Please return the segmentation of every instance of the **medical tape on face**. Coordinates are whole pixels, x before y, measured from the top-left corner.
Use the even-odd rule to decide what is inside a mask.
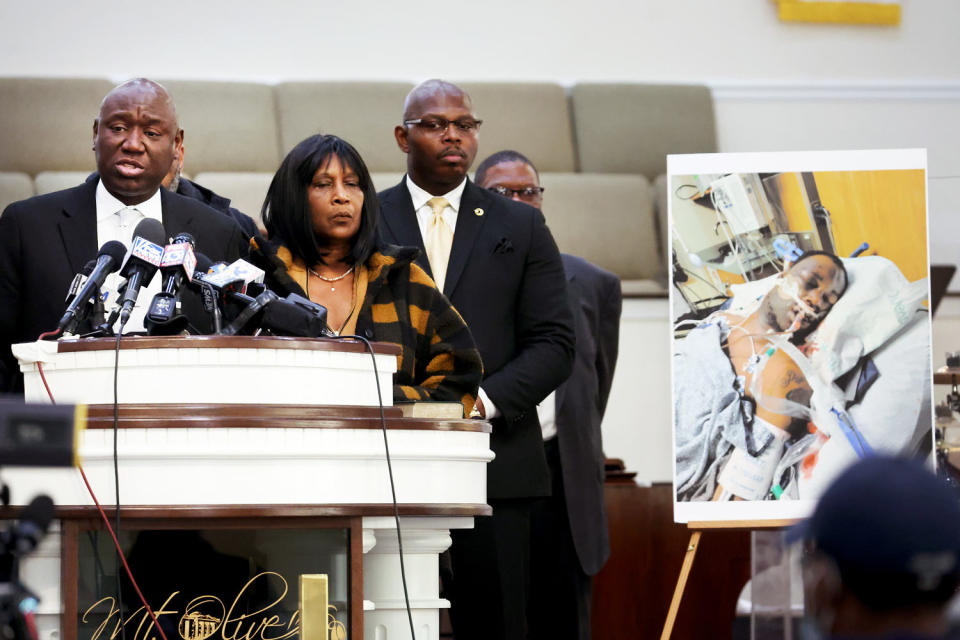
[[[792,333],[798,330],[802,323],[804,314],[812,319],[817,319],[818,315],[814,309],[799,297],[799,284],[793,279],[784,277],[775,284],[780,290],[795,301],[799,306],[801,310],[790,327],[788,328],[787,332]]]

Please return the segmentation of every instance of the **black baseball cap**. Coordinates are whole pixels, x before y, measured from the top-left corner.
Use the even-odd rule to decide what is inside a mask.
[[[873,456],[857,462],[841,474],[822,495],[812,515],[791,529],[787,535],[788,541],[805,540],[811,542],[818,551],[832,558],[840,571],[844,584],[876,608],[939,600],[953,592],[960,579],[960,496],[919,461],[880,456]]]

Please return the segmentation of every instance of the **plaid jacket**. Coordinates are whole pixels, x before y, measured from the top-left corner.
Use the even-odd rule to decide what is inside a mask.
[[[402,350],[394,380],[394,400],[455,401],[463,404],[465,417],[469,415],[473,408],[482,376],[482,362],[472,336],[462,317],[437,288],[431,278],[413,261],[419,249],[384,244],[367,259],[368,279],[367,291],[357,319],[357,334],[372,340],[399,345]],[[267,272],[266,284],[280,296],[292,292],[305,296],[304,291],[288,274],[284,263],[270,246],[260,247],[252,240],[250,259]]]

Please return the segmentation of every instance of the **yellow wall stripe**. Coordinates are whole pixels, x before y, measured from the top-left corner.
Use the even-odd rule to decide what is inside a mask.
[[[901,21],[901,8],[899,3],[894,4],[875,2],[780,0],[778,13],[780,19],[784,21],[856,24],[889,25],[899,25]]]

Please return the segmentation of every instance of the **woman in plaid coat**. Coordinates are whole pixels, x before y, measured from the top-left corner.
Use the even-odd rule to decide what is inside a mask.
[[[361,157],[349,143],[333,135],[315,135],[301,142],[286,156],[271,183],[261,212],[270,240],[264,244],[251,239],[251,260],[267,272],[267,285],[281,296],[294,291],[326,307],[329,328],[341,335],[359,335],[371,340],[398,344],[402,350],[394,380],[394,400],[460,401],[467,416],[472,410],[482,375],[482,362],[467,325],[427,274],[413,262],[419,249],[379,244],[377,226],[379,206],[370,175]]]

